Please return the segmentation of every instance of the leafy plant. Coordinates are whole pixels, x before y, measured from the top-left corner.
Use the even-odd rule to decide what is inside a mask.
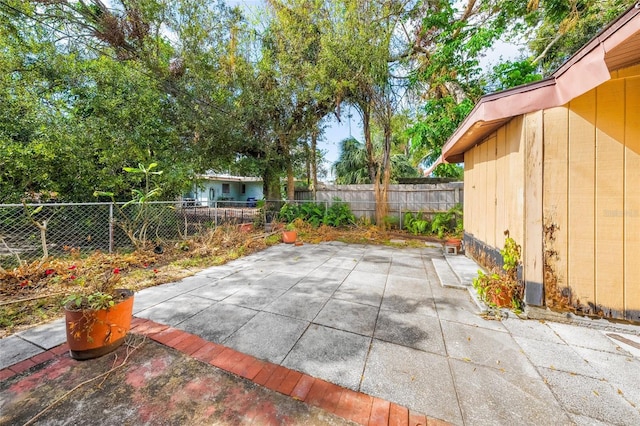
[[[463,231],[462,222],[462,210],[460,205],[458,205],[445,212],[435,214],[431,224],[431,231],[439,237],[437,238],[442,238],[447,234],[459,235]]]
[[[281,209],[279,215],[280,220],[289,223],[297,219],[301,219],[316,228],[321,225],[325,225],[335,227],[345,226],[351,224],[355,224],[356,220],[347,203],[343,202],[338,198],[334,198],[332,205],[326,209],[322,204],[312,202],[308,202],[298,205],[290,203],[285,204]]]
[[[421,213],[414,214],[410,212],[407,212],[404,217],[404,225],[407,230],[415,235],[424,234],[430,229],[430,224],[428,220],[424,219]]]
[[[509,232],[505,231],[506,238],[504,248],[500,250],[503,260],[503,268],[504,273],[500,274],[496,272],[486,274],[482,271],[478,270],[478,276],[473,279],[473,286],[481,299],[491,306],[502,306],[506,303],[510,304],[511,308],[519,311],[522,307],[522,300],[521,289],[522,287],[517,278],[517,268],[520,262],[521,252],[521,247],[509,236]]]
[[[128,173],[144,175],[144,189],[138,189],[136,188],[132,189],[132,199],[120,207],[116,202],[114,192],[95,191],[93,196],[106,196],[111,198],[119,213],[120,219],[118,223],[135,247],[139,249],[146,247],[148,229],[151,223],[150,217],[149,202],[154,198],[160,195],[163,192],[159,186],[152,186],[152,176],[162,175],[163,171],[151,171],[159,165],[154,162],[145,167],[143,164],[139,164],[137,168],[131,167],[124,167],[123,170]],[[133,215],[129,215],[125,210],[129,205],[134,205],[136,209]]]

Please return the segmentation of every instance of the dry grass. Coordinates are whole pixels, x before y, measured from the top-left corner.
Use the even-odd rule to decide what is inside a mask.
[[[117,280],[117,287],[136,291],[161,284],[180,280],[210,266],[220,265],[237,258],[263,249],[271,245],[280,243],[280,233],[244,232],[235,227],[220,227],[202,235],[163,247],[162,254],[154,253],[153,249],[129,253],[107,254],[100,252],[84,253],[69,247],[67,257],[24,264],[16,269],[0,272],[0,339],[19,331],[61,316],[63,312],[62,302],[68,294],[94,290],[108,281]],[[389,235],[373,226],[338,229],[325,226],[314,228],[299,219],[295,224],[300,239],[305,243],[317,243],[336,240],[349,243],[370,244],[389,244]],[[424,246],[423,242],[413,242],[409,240],[408,245]]]

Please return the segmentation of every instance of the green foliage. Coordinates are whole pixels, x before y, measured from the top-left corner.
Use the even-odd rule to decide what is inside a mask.
[[[487,92],[503,90],[513,87],[533,82],[542,79],[542,75],[538,73],[537,66],[530,60],[523,60],[519,61],[505,61],[493,67],[493,72],[491,78],[492,84],[486,88]]]
[[[424,234],[430,229],[430,222],[422,217],[421,213],[414,214],[410,212],[406,212],[404,216],[404,225],[407,230],[415,235]]]
[[[450,234],[456,235],[463,229],[462,222],[462,207],[459,205],[447,210],[449,211],[435,214],[431,223],[431,232],[435,234],[442,239],[445,235]]]
[[[496,301],[503,299],[508,300],[511,308],[519,312],[523,308],[523,304],[521,290],[521,286],[517,278],[517,268],[520,262],[521,254],[521,248],[509,235],[507,230],[504,248],[500,250],[503,260],[503,266],[504,274],[493,273],[487,274],[479,270],[477,277],[473,279],[473,286],[481,299],[491,306],[496,306]]]
[[[74,293],[70,295],[63,300],[63,305],[69,309],[76,310],[88,309],[91,310],[99,310],[108,308],[114,306],[115,302],[112,294],[105,293],[99,291],[86,295]]]
[[[141,249],[145,247],[147,242],[147,233],[149,228],[152,223],[152,213],[148,203],[160,195],[163,190],[152,181],[152,177],[162,175],[163,171],[151,171],[159,165],[154,162],[146,166],[139,164],[137,168],[131,167],[127,167],[123,168],[125,172],[132,174],[142,174],[144,187],[142,189],[134,188],[131,189],[131,199],[122,205],[116,203],[113,192],[99,191],[95,191],[93,195],[96,197],[105,196],[110,198],[116,207],[119,214],[118,224],[125,233],[136,248]],[[131,214],[128,209],[129,205],[133,211]]]
[[[442,151],[442,147],[458,126],[470,112],[473,108],[473,101],[468,98],[458,104],[452,96],[447,96],[440,98],[427,100],[419,117],[419,121],[410,131],[412,138],[411,148],[425,166],[429,166],[438,159]],[[444,164],[437,169],[437,177],[448,177],[461,178],[462,171],[460,166]]]
[[[281,208],[279,216],[282,221],[290,223],[299,218],[315,227],[322,225],[337,227],[346,226],[351,224],[355,224],[355,217],[351,211],[349,205],[336,198],[326,210],[324,205],[319,203],[306,202],[299,205],[288,203]]]

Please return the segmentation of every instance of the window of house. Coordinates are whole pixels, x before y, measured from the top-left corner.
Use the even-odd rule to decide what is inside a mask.
[[[215,190],[214,188],[210,188],[209,191],[209,200],[214,200],[215,198]]]
[[[244,184],[242,184],[241,190],[243,195],[244,194],[246,193],[246,185]]]
[[[230,192],[230,185],[227,183],[223,183],[222,186],[222,193],[225,194],[229,194]]]

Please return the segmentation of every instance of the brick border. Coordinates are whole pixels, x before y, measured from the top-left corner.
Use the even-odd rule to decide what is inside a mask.
[[[272,390],[362,425],[425,426],[448,426],[450,423],[415,412],[407,408],[385,400],[348,389],[309,375],[241,353],[225,346],[210,342],[190,333],[145,319],[133,317],[131,324],[131,332],[144,335],[155,341],[179,351],[200,361],[214,366]],[[0,380],[8,379],[27,370],[32,367],[57,357],[68,356],[69,346],[65,343],[1,370]]]

